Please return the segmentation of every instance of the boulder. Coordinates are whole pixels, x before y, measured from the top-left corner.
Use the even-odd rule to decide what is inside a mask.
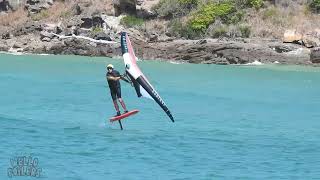
[[[72,36],[74,33],[74,29],[72,28],[68,28],[64,30],[64,35],[67,36]]]
[[[89,29],[84,28],[81,28],[77,29],[77,34],[83,36],[88,36],[86,35],[90,34],[91,30]]]
[[[56,24],[52,24],[48,23],[46,24],[42,24],[42,26],[41,26],[43,30],[48,31],[46,32],[51,32],[56,34],[60,34],[62,32],[61,23]]]
[[[126,14],[135,15],[137,14],[136,4],[136,0],[113,0],[114,10],[115,12],[115,16],[118,16],[124,13]]]
[[[158,39],[159,35],[156,33],[152,33],[148,35],[149,37],[149,42],[156,42]]]
[[[289,29],[291,30],[286,30],[284,34],[283,41],[285,43],[290,43],[297,42],[302,40],[302,34],[298,32],[296,31],[298,30]]]
[[[136,11],[137,17],[139,17],[145,19],[149,19],[156,18],[157,16],[157,15],[154,11],[148,10],[142,7],[138,7],[137,9],[137,13]]]
[[[311,50],[310,59],[312,63],[320,63],[320,47],[316,47],[318,48],[314,48]]]
[[[82,28],[87,28],[88,29],[93,27],[93,21],[91,16],[85,16],[80,19],[84,22],[79,26]]]
[[[69,19],[65,20],[63,24],[62,23],[63,27],[70,28],[73,26],[77,26],[80,27],[83,22],[84,21],[82,21],[80,16],[74,16]]]
[[[45,37],[41,39],[42,41],[46,42],[50,42],[51,40],[51,38],[47,37]]]
[[[304,46],[308,48],[312,48],[317,46],[320,45],[319,39],[311,36],[304,36],[302,41],[303,41]]]
[[[49,7],[53,5],[53,0],[27,0],[26,3],[25,7],[29,12],[31,14],[35,14],[41,12],[41,10],[51,8]]]
[[[101,40],[112,41],[112,38],[111,40],[110,36],[103,32],[99,32],[95,34],[93,38],[97,40]]]
[[[39,32],[43,30],[41,25],[39,23],[35,22],[29,22],[29,23],[22,25],[21,26],[16,28],[13,32],[13,36],[17,36],[24,35],[37,32],[37,31]]]
[[[18,42],[15,42],[13,46],[12,47],[12,48],[17,49],[22,48],[23,47],[22,43]]]
[[[2,34],[2,39],[10,39],[11,38],[11,34],[9,32],[5,32],[7,33]]]
[[[141,6],[143,4],[144,0],[136,0],[136,5]]]
[[[121,31],[123,27],[120,25],[120,21],[123,16],[114,17],[114,16],[101,15],[101,16],[103,20],[105,25],[104,30],[112,29],[113,30],[116,32],[119,31]]]
[[[305,34],[302,39],[303,41],[305,46],[309,48],[316,47],[320,46],[320,29],[316,29],[312,31]]]
[[[2,0],[4,1],[0,1],[0,12],[3,11],[9,11],[11,9],[12,11],[13,7],[9,4],[11,3],[7,0]]]
[[[53,34],[46,31],[41,31],[40,35],[40,39],[43,41],[44,38],[48,39],[49,37],[50,41],[54,36]]]
[[[103,27],[103,25],[104,21],[100,15],[101,14],[96,14],[98,15],[93,15],[92,18],[92,26],[95,27]]]

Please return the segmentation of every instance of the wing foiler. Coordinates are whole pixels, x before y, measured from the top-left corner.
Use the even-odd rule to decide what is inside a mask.
[[[128,36],[126,32],[121,32],[121,45],[122,53],[126,70],[127,73],[132,82],[135,89],[138,97],[144,97],[152,99],[157,102],[161,108],[162,108],[172,121],[174,123],[174,119],[170,111],[163,100],[144,75],[139,68],[136,63],[137,59],[135,55],[130,41]]]

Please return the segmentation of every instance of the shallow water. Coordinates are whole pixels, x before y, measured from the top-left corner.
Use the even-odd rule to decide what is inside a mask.
[[[39,56],[31,55],[17,56],[0,54],[0,143],[0,179],[8,179],[7,170],[10,166],[10,159],[19,156],[31,156],[38,159],[42,179],[165,179],[316,179],[320,177],[320,146],[319,141],[320,129],[320,69],[308,67],[286,66],[228,66],[177,64],[150,61],[138,62],[142,70],[166,102],[176,119],[176,123],[172,123],[154,102],[147,99],[138,99],[130,86],[122,82],[122,91],[124,99],[130,109],[140,109],[138,114],[123,121],[124,131],[120,131],[118,123],[110,124],[106,119],[115,114],[105,79],[105,65],[112,62],[118,70],[122,71],[122,62],[114,59],[70,56]]]

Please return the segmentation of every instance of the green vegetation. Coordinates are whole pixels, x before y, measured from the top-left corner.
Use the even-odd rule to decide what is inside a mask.
[[[92,30],[93,33],[96,33],[103,32],[103,29],[100,27],[94,27]]]
[[[301,16],[301,14],[296,12],[296,10],[301,10],[305,6],[304,13],[307,14],[313,12],[320,13],[320,0],[308,0],[309,3],[292,2],[288,0],[274,6],[272,0],[160,0],[160,2],[152,9],[157,13],[158,17],[166,22],[167,29],[174,37],[183,37],[191,39],[195,39],[208,36],[213,37],[249,37],[253,34],[257,36],[267,37],[265,36],[280,37],[284,33],[279,30],[295,27],[297,19],[308,19],[314,22],[315,16]],[[312,28],[317,27],[314,24]],[[289,3],[290,8],[287,7]],[[264,33],[266,32],[273,32],[271,33]]]
[[[239,29],[241,33],[241,37],[245,38],[249,38],[251,33],[251,27],[248,25],[240,25]]]
[[[72,15],[71,11],[63,11],[60,15],[61,18],[67,18],[71,16]]]
[[[248,0],[248,4],[252,7],[255,7],[253,8],[258,9],[262,7],[264,3],[263,0]]]
[[[160,17],[171,18],[175,18],[183,16],[189,13],[192,8],[197,6],[198,2],[198,0],[160,0],[160,1],[157,5],[152,8]]]
[[[180,4],[185,5],[196,5],[200,2],[197,0],[178,0]]]
[[[312,0],[309,5],[310,10],[315,13],[320,13],[320,0]]]
[[[227,27],[223,26],[221,26],[219,27],[214,29],[211,36],[215,38],[222,37],[228,36],[227,35],[227,31],[228,31]]]
[[[268,9],[267,9],[263,12],[263,16],[262,17],[264,20],[273,18],[278,16],[279,14],[279,12],[277,8],[273,7],[272,7]]]
[[[169,29],[168,29],[171,34],[177,37],[184,37],[189,39],[193,39],[200,36],[199,32],[194,31],[190,26],[189,24],[183,24],[180,19],[173,19],[168,25]]]
[[[134,16],[127,16],[123,17],[120,21],[120,24],[124,25],[124,26],[129,28],[133,27],[137,28],[142,26],[144,24],[144,20],[140,18],[138,18]]]
[[[34,21],[38,21],[49,17],[49,14],[47,10],[43,10],[39,12],[39,13],[31,15],[31,19]]]
[[[232,3],[224,2],[226,3],[215,4],[211,4],[203,6],[193,15],[191,20],[190,21],[191,28],[196,31],[202,31],[202,32],[207,29],[210,24],[214,22],[217,17],[221,17],[222,19],[226,17],[235,11],[235,8],[233,4]]]

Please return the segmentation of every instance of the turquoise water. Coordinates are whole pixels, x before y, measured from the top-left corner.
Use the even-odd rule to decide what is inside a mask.
[[[41,179],[66,179],[70,180],[105,179],[261,179],[316,179],[320,177],[320,110],[320,69],[308,67],[284,66],[263,66],[257,67],[173,64],[162,62],[140,62],[141,68],[166,102],[176,119],[176,123],[172,123],[154,102],[147,99],[138,99],[130,86],[122,82],[122,91],[124,99],[130,109],[140,109],[139,113],[131,118],[123,121],[125,131],[120,131],[118,123],[110,124],[106,119],[115,114],[105,79],[105,64],[112,63],[122,71],[122,61],[104,58],[65,56],[17,56],[0,54],[0,143],[0,179],[8,179],[7,170],[10,166],[10,159],[17,156],[30,155],[39,160],[38,167],[42,168]]]

